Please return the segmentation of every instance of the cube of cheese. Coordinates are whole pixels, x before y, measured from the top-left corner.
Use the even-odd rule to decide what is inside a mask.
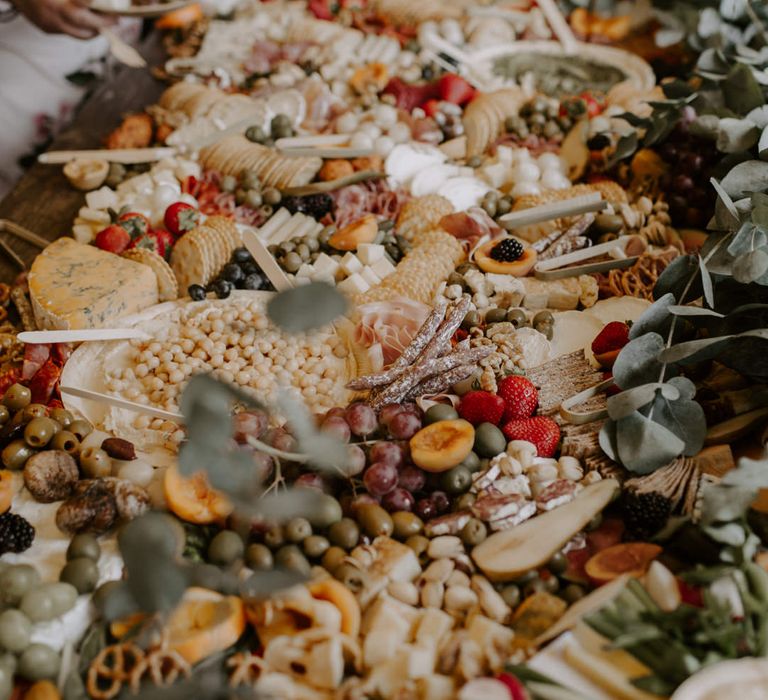
[[[320,274],[328,274],[334,277],[339,267],[339,263],[331,257],[325,253],[320,253],[313,264],[315,271]]]
[[[307,263],[303,263],[295,274],[297,278],[298,277],[312,278],[314,274],[314,270],[313,266]]]
[[[98,209],[117,208],[118,204],[118,198],[116,192],[105,185],[97,190],[89,192],[85,195],[86,206],[91,209]]]
[[[360,244],[357,249],[357,256],[364,265],[372,265],[378,260],[384,258],[385,252],[384,246],[377,244]]]
[[[453,697],[455,693],[455,682],[453,678],[449,676],[435,674],[426,676],[421,678],[417,681],[417,687],[419,700],[443,700],[446,698]]]
[[[363,270],[363,265],[356,255],[351,252],[347,252],[342,259],[340,264],[345,273],[350,276]]]
[[[376,286],[382,281],[377,274],[373,271],[371,267],[365,266],[360,273],[361,277],[372,287]]]
[[[337,284],[338,289],[345,293],[353,295],[366,292],[371,286],[364,280],[360,274],[354,273],[342,281]]]
[[[60,238],[48,246],[33,262],[28,277],[31,301],[37,325],[40,329],[59,330],[108,327],[120,317],[136,313],[159,302],[157,277],[149,267],[88,245],[81,244],[70,238]]]
[[[370,267],[376,274],[382,280],[394,273],[396,268],[388,258],[383,257],[373,263]]]
[[[432,674],[435,668],[437,657],[437,649],[434,647],[428,647],[409,644],[405,644],[399,648],[396,657],[399,661],[403,670],[405,676],[410,679],[414,679],[423,677]]]

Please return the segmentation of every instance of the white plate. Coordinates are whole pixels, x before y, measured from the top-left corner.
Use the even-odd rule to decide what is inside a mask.
[[[164,15],[192,4],[196,0],[171,0],[170,2],[164,3],[156,3],[145,5],[132,5],[126,8],[116,8],[97,2],[90,5],[90,9],[103,14],[118,16],[122,16],[142,18],[156,18]]]

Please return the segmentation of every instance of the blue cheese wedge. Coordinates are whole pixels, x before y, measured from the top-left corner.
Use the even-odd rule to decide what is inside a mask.
[[[81,244],[70,238],[60,238],[48,246],[33,262],[29,275],[30,298],[38,328],[45,330],[62,330],[107,327],[120,317],[133,314],[158,303],[159,297],[157,276],[149,267],[88,245]]]

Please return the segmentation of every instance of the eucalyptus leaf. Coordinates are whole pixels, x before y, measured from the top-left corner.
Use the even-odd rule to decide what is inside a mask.
[[[638,412],[635,412],[616,422],[616,437],[619,460],[627,469],[637,474],[648,474],[665,465],[682,453],[685,445],[679,438],[666,428]]]
[[[717,149],[724,153],[735,153],[747,150],[756,144],[760,136],[760,131],[752,122],[746,119],[724,118],[719,121],[716,145]]]
[[[743,526],[737,523],[728,523],[722,525],[706,527],[704,531],[709,537],[719,543],[731,546],[741,546],[746,540],[746,534]]]
[[[756,247],[755,244],[757,240],[757,228],[753,222],[744,222],[739,228],[727,246],[727,250],[730,255],[735,256],[751,251]],[[753,216],[755,210],[752,211]]]
[[[766,229],[768,229],[768,205],[762,204],[754,207],[751,214],[751,218],[753,223],[761,227],[761,233],[766,234]]]
[[[662,385],[659,381],[631,388],[609,397],[607,400],[607,408],[609,416],[614,420],[618,420],[651,403]]]
[[[760,159],[764,161],[768,160],[768,127],[766,127],[760,135],[758,142],[758,155]]]
[[[693,381],[686,377],[682,376],[677,376],[668,380],[667,384],[674,386],[678,391],[681,398],[689,400],[694,398],[697,391],[696,386]]]
[[[609,167],[632,155],[637,150],[639,143],[638,134],[634,130],[631,133],[621,136],[618,141],[615,149],[609,160]]]
[[[716,346],[727,341],[734,336],[721,336],[717,337],[703,338],[677,344],[663,350],[658,356],[659,361],[666,363],[676,363],[690,358],[706,350],[710,351]]]
[[[346,298],[334,287],[324,282],[313,282],[282,292],[271,299],[267,306],[267,313],[271,321],[284,330],[293,333],[303,332],[322,327],[328,324],[346,312],[348,304]]]
[[[768,253],[763,249],[757,249],[739,256],[734,262],[733,267],[733,276],[736,281],[747,284],[759,279],[768,271]]]
[[[698,255],[698,261],[701,278],[702,288],[705,301],[711,309],[714,305],[714,293],[712,279],[701,255]]]
[[[740,219],[739,214],[729,192],[728,192],[723,184],[718,182],[715,178],[710,178],[710,182],[717,193],[719,198],[725,206],[733,218],[737,221]]]
[[[240,590],[241,596],[247,600],[257,600],[267,598],[277,590],[294,586],[305,581],[306,577],[295,571],[276,569],[256,573],[246,579],[241,583]]]
[[[695,256],[689,255],[681,255],[674,259],[665,269],[657,280],[653,290],[654,299],[658,300],[670,293],[677,303],[682,304],[701,295],[701,285],[698,279],[694,279],[694,283],[689,286],[689,282],[694,275],[698,278],[698,264]],[[688,288],[688,299],[683,299],[682,294]],[[669,305],[676,302],[672,300]]]
[[[654,332],[665,336],[671,324],[670,310],[674,308],[675,298],[672,293],[666,293],[649,306],[631,326],[629,332],[630,341],[649,332]]]
[[[615,462],[619,462],[616,432],[616,423],[610,419],[605,421],[599,432],[598,439],[600,447],[607,456]]]
[[[758,160],[748,160],[737,165],[723,178],[720,184],[725,192],[734,200],[748,197],[751,192],[768,190],[768,163]]]
[[[724,318],[724,315],[713,310],[701,307],[673,305],[669,307],[669,311],[672,315],[679,316],[707,316],[719,318]]]
[[[757,495],[757,490],[752,488],[737,486],[726,486],[718,484],[704,483],[702,489],[701,523],[705,526],[718,522],[727,522],[743,518],[746,512]]]
[[[674,401],[660,395],[654,403],[652,415],[653,419],[678,437],[684,444],[682,451],[686,456],[691,456],[697,453],[702,449],[707,429],[706,420],[702,407],[696,401],[680,398]]]
[[[613,366],[614,380],[621,389],[626,390],[640,385],[658,381],[662,371],[662,365],[657,359],[665,346],[663,338],[657,333],[651,332],[629,341],[620,352]]]
[[[263,496],[258,502],[258,511],[260,516],[269,520],[284,521],[296,517],[305,517],[311,519],[313,515],[321,509],[325,501],[321,492],[311,488],[289,488]]]
[[[731,109],[738,114],[745,114],[758,107],[765,104],[765,100],[761,87],[756,79],[752,68],[742,63],[737,63],[728,74],[727,78],[722,84],[722,89],[726,104]]]
[[[764,489],[768,489],[768,462],[764,459],[759,459],[741,458],[738,462],[736,468],[729,471],[721,479],[720,484],[724,486],[736,486],[754,489],[755,490]]]

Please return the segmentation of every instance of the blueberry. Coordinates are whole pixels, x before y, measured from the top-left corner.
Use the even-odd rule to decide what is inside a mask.
[[[247,290],[259,290],[264,282],[264,278],[259,272],[255,272],[246,276],[244,283],[243,288]]]
[[[229,297],[233,288],[232,282],[223,279],[219,279],[214,284],[214,290],[218,298],[223,299]]]
[[[241,264],[241,268],[243,272],[246,277],[252,274],[256,273],[260,273],[261,271],[260,267],[254,262],[249,262],[244,264]]]
[[[244,277],[243,271],[239,265],[235,263],[230,263],[225,265],[221,273],[221,278],[232,283],[236,283],[242,280]]]
[[[206,295],[206,291],[204,287],[198,284],[191,284],[188,289],[188,293],[191,299],[195,301],[200,301],[205,299]]]
[[[238,263],[245,263],[252,262],[253,258],[251,254],[246,247],[238,247],[233,251],[232,256],[232,261]]]

